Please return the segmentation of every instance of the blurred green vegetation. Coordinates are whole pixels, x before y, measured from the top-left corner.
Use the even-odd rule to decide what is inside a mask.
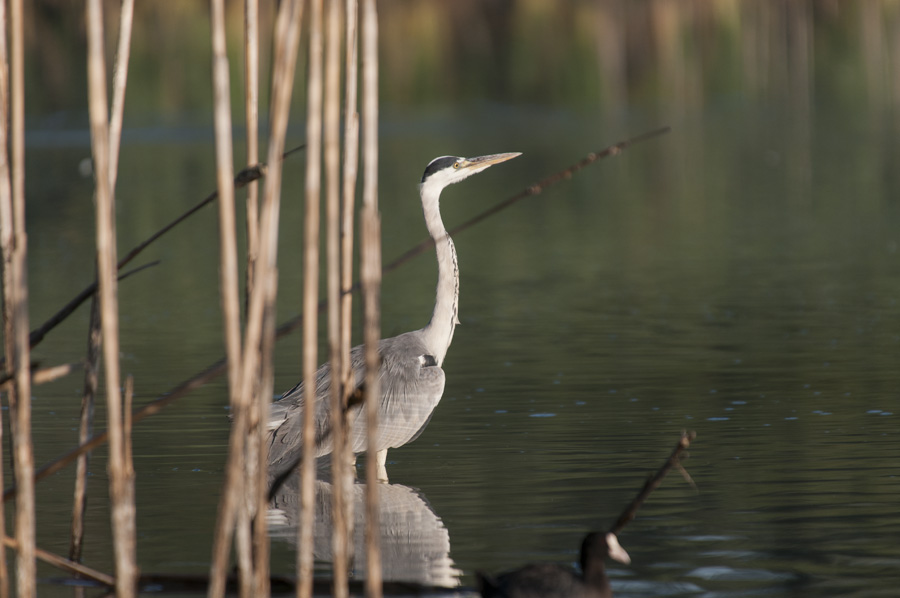
[[[800,111],[808,111],[811,103],[824,100],[860,114],[894,107],[900,100],[900,3],[890,0],[879,2],[840,2],[836,0],[640,0],[454,0],[385,0],[379,3],[380,24],[381,98],[387,109],[459,108],[478,102],[551,105],[615,112],[631,106],[661,109],[674,114],[691,113],[725,97],[754,102],[785,102]],[[126,115],[130,122],[209,121],[211,101],[208,3],[202,0],[154,1],[137,3]],[[83,3],[66,0],[35,0],[27,4],[28,116],[48,126],[86,121]],[[242,2],[231,2],[228,9],[235,115],[242,104]],[[262,72],[267,72],[274,1],[261,2]],[[111,63],[117,30],[118,1],[107,2],[108,46]],[[304,94],[295,92],[295,103],[302,104]],[[267,98],[264,84],[261,100],[265,107]]]

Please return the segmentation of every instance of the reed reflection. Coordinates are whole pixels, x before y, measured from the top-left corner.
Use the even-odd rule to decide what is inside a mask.
[[[380,536],[384,580],[417,583],[427,586],[458,587],[461,573],[450,557],[450,540],[448,530],[420,491],[403,484],[379,484]],[[300,493],[299,476],[295,473],[289,477],[269,505],[269,527],[271,536],[295,544]],[[315,484],[315,510],[314,557],[318,563],[332,563],[332,484],[321,473]],[[348,491],[353,513],[353,526],[351,542],[351,578],[357,573],[362,576],[366,568],[364,528],[365,498],[366,484],[354,482]]]

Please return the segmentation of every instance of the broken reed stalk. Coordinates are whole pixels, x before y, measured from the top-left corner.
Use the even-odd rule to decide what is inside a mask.
[[[102,335],[100,321],[99,301],[95,295],[91,303],[91,314],[89,326],[87,354],[85,361],[85,369],[78,437],[80,444],[84,444],[92,434],[95,399],[98,386],[99,361]],[[86,510],[87,471],[89,462],[89,453],[84,453],[77,459],[74,491],[69,559],[78,563],[81,559],[84,532],[84,518]]]
[[[329,365],[331,372],[330,405],[332,451],[331,455],[332,493],[332,563],[333,597],[344,598],[348,596],[349,559],[348,552],[347,487],[349,483],[349,465],[346,460],[344,446],[346,442],[343,378],[344,362],[350,355],[345,356],[341,349],[342,336],[341,299],[341,243],[340,232],[341,220],[340,139],[340,69],[342,14],[340,0],[331,0],[328,4],[325,40],[324,150],[326,181],[327,316],[329,348]]]
[[[27,237],[25,226],[24,161],[24,25],[22,0],[10,0],[11,62],[11,116],[11,152],[12,243],[10,305],[8,313],[12,323],[13,352],[11,370],[15,372],[15,393],[8,393],[10,410],[10,427],[13,434],[14,456],[14,472],[18,487],[16,505],[17,575],[17,589],[19,596],[36,596],[35,529],[35,513],[33,472],[34,468],[31,429],[31,393],[30,348],[26,339],[29,317],[28,306]]]
[[[244,494],[245,448],[249,395],[241,392],[243,377],[253,375],[250,371],[242,372],[239,292],[235,210],[233,179],[229,66],[226,44],[224,0],[211,0],[211,25],[217,177],[219,216],[220,262],[220,285],[228,374],[229,402],[234,418],[229,438],[229,448],[222,493],[219,505],[211,559],[209,597],[224,596],[228,562],[236,523],[240,521],[249,526],[249,520],[238,516]],[[246,564],[250,561],[249,542],[238,542],[238,549],[245,552],[238,556],[238,562]],[[250,535],[248,529],[242,532],[244,539]],[[245,570],[241,573],[246,579],[250,572]]]
[[[302,439],[301,489],[298,535],[297,570],[298,583],[296,593],[298,598],[310,598],[312,590],[313,554],[315,441],[314,421],[316,404],[316,381],[317,361],[319,252],[321,141],[322,131],[323,5],[322,0],[310,0],[309,61],[307,87],[307,154],[305,192],[303,314],[303,350],[304,412]]]
[[[377,451],[375,442],[378,424],[377,409],[380,395],[378,346],[380,339],[381,231],[378,207],[378,27],[375,0],[363,0],[362,25],[363,109],[363,164],[364,179],[362,225],[361,277],[363,288],[364,318],[366,412],[367,434],[366,483],[366,595],[370,598],[381,598],[383,590],[379,532]]]
[[[84,362],[73,362],[75,363],[62,364],[43,368],[39,368],[37,363],[31,363],[31,385],[36,386],[52,382],[84,367]],[[14,373],[4,373],[0,378],[0,387],[5,387],[1,389],[6,390],[5,385],[16,378]]]
[[[663,479],[671,468],[679,466],[682,454],[696,437],[696,433],[684,431],[669,457],[657,472],[646,481],[642,489],[622,513],[613,525],[609,528],[609,532],[618,535],[627,524],[635,518],[637,511],[646,499],[661,483]]]
[[[102,2],[98,0],[88,0],[86,7],[88,38],[88,82],[93,161],[95,166],[95,183],[99,294],[106,379],[106,387],[110,442],[109,459],[111,514],[116,568],[116,592],[119,597],[135,596],[137,579],[134,486],[123,427],[122,398],[120,387],[119,346],[115,204],[114,191],[110,185],[109,132],[107,102]]]

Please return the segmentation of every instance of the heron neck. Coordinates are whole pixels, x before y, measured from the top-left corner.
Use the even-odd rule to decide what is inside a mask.
[[[457,257],[454,245],[443,224],[439,210],[439,201],[440,189],[430,189],[423,186],[422,191],[423,208],[427,229],[435,244],[438,268],[438,278],[435,305],[430,322],[423,330],[428,348],[432,351],[438,366],[442,365],[446,353],[451,343],[455,327],[459,323],[458,316],[459,276]]]

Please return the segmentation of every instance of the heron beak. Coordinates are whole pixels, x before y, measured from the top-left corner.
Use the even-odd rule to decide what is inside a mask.
[[[620,545],[615,534],[608,533],[606,537],[608,549],[609,549],[609,557],[624,564],[630,564],[630,557],[626,551]]]
[[[510,153],[505,153],[489,155],[465,159],[462,163],[461,166],[466,169],[472,169],[476,171],[481,171],[491,166],[511,159],[521,155],[521,152],[514,152]]]

